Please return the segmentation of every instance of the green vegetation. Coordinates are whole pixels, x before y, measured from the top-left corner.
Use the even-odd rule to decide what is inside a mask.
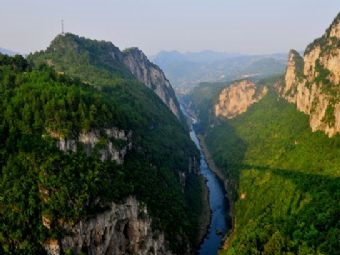
[[[73,77],[79,78],[86,83],[104,85],[112,85],[123,81],[126,79],[132,80],[134,78],[129,71],[122,65],[120,61],[122,57],[119,49],[110,42],[91,40],[72,34],[69,33],[57,36],[51,43],[47,50],[38,52],[27,57],[37,65],[46,64],[53,67],[60,72],[65,72]],[[98,73],[102,74],[98,77]]]
[[[335,122],[334,107],[334,106],[331,102],[327,107],[325,114],[325,115],[322,121],[326,122],[329,126],[334,126]]]
[[[295,63],[295,74],[298,80],[301,81],[304,79],[304,61],[303,59],[297,51],[291,49],[290,54],[293,54],[293,60]]]
[[[160,230],[164,230],[171,249],[179,254],[183,254],[189,242],[192,246],[196,240],[200,208],[198,204],[194,210],[189,210],[191,203],[199,201],[201,195],[194,185],[199,180],[196,175],[188,172],[189,157],[197,156],[197,150],[191,141],[185,129],[154,93],[138,82],[121,66],[106,59],[104,52],[113,48],[103,42],[90,42],[72,35],[57,38],[46,53],[42,52],[29,57],[31,64],[19,56],[12,58],[0,55],[0,253],[11,254],[43,254],[42,242],[48,238],[60,238],[65,234],[60,222],[73,223],[106,209],[111,201],[120,202],[130,195],[136,196],[139,201],[146,204],[153,220],[153,228]],[[113,161],[102,162],[96,152],[88,157],[79,143],[77,153],[64,153],[55,147],[56,141],[48,135],[51,131],[65,138],[75,138],[80,132],[92,130],[101,130],[113,127],[132,132],[133,149],[127,154],[123,165],[118,165]],[[183,194],[179,178],[179,172],[187,173],[188,184]],[[46,229],[42,223],[42,216],[47,216],[51,221],[51,230]],[[42,63],[53,63],[57,72]],[[117,146],[123,146],[120,141],[116,141]],[[73,75],[73,79],[63,73]]]
[[[321,84],[320,83],[325,86],[329,86],[328,87],[331,85],[331,81],[329,80],[329,76],[331,73],[330,71],[322,66],[319,59],[317,59],[315,63],[315,71],[317,74],[316,78],[315,76],[315,81],[317,84]]]
[[[336,54],[336,50],[339,48],[340,44],[340,40],[336,37],[331,37],[330,33],[332,28],[339,23],[340,19],[340,13],[339,13],[332,23],[326,30],[323,36],[314,40],[313,42],[308,45],[304,53],[304,56],[308,54],[317,47],[320,47],[321,51],[321,56],[331,55]]]
[[[215,161],[231,184],[229,192],[234,202],[234,213],[235,219],[233,232],[228,240],[228,250],[220,253],[229,254],[339,254],[340,248],[339,240],[340,232],[339,210],[340,206],[340,172],[339,168],[340,162],[339,152],[340,146],[340,136],[330,139],[324,134],[320,132],[313,133],[309,126],[308,116],[298,112],[294,106],[279,98],[275,92],[270,92],[267,96],[253,106],[245,113],[231,120],[218,119],[215,127],[207,130],[205,134],[206,143]]]
[[[202,83],[198,86],[193,89],[191,93],[182,100],[186,105],[190,105],[199,106],[194,108],[196,115],[202,124],[199,127],[201,128],[209,126],[211,111],[213,111],[213,102],[217,99],[218,95],[223,88],[230,84],[223,82],[219,83]]]

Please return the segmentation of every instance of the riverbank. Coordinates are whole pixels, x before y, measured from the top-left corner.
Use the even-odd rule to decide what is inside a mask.
[[[204,206],[203,207],[202,213],[199,222],[199,229],[197,247],[199,247],[202,243],[208,232],[211,220],[211,211],[209,203],[209,192],[206,179],[201,174],[200,179],[202,190],[202,199],[201,197]]]
[[[230,231],[224,238],[223,246],[220,248],[224,250],[227,249],[228,245],[228,239],[230,239],[235,230],[235,224],[236,220],[234,216],[233,209],[233,205],[232,198],[229,196],[227,191],[229,190],[228,185],[226,178],[223,173],[216,165],[211,154],[210,153],[208,149],[203,136],[201,135],[197,135],[197,137],[199,141],[202,152],[209,167],[223,184],[224,188],[226,192],[229,205],[228,215],[225,216],[230,218],[231,224],[231,229]]]
[[[226,179],[223,173],[216,165],[208,149],[204,140],[204,137],[201,135],[197,135],[198,138],[201,146],[202,151],[205,157],[207,163],[210,169],[217,175],[220,180],[224,183],[225,189],[227,191],[226,181],[225,181]]]

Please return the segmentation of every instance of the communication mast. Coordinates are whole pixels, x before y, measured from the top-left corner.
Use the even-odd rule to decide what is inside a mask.
[[[65,34],[64,31],[64,21],[62,18],[61,23],[61,25],[62,33],[60,34],[64,35]]]

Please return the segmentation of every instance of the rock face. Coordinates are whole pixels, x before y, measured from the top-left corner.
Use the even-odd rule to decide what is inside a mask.
[[[156,65],[150,62],[143,52],[137,48],[126,49],[123,53],[123,61],[125,65],[130,71],[137,79],[155,92],[158,96],[168,107],[178,119],[181,119],[181,113],[178,101],[177,100],[173,88],[161,69]]]
[[[77,150],[78,142],[84,146],[85,152],[89,155],[97,148],[100,155],[101,161],[109,160],[113,160],[117,162],[117,164],[123,164],[124,158],[128,151],[132,148],[132,144],[131,139],[132,133],[117,129],[118,128],[112,128],[110,129],[106,129],[102,131],[96,130],[93,131],[80,133],[77,139],[66,139],[62,137],[58,134],[49,130],[49,135],[57,140],[56,146],[61,150],[65,152],[76,152]]]
[[[222,90],[219,96],[218,102],[215,106],[215,116],[221,116],[225,117],[229,119],[233,118],[243,113],[253,104],[257,102],[267,93],[267,87],[257,88],[255,83],[245,80],[236,82]]]
[[[46,251],[51,255],[56,255],[63,254],[63,252],[72,250],[74,255],[82,252],[92,255],[99,255],[108,254],[113,255],[134,254],[145,255],[149,254],[162,255],[171,255],[172,253],[166,248],[168,245],[165,240],[163,233],[158,233],[153,231],[151,225],[151,220],[148,215],[147,209],[143,206],[133,197],[128,197],[124,203],[120,204],[112,203],[110,209],[102,213],[98,214],[93,218],[81,221],[73,226],[65,226],[65,229],[71,233],[60,240],[52,239],[47,240],[44,244]]]
[[[285,76],[285,84],[281,90],[282,96],[292,103],[296,104],[297,109],[310,116],[310,125],[313,131],[321,130],[331,137],[340,132],[340,48],[340,16],[338,16],[323,36],[315,41],[307,47],[303,58],[294,50],[290,51],[289,56],[288,65]]]

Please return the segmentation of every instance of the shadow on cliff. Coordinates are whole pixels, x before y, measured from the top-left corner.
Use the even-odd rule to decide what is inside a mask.
[[[267,166],[263,166],[248,164],[242,164],[240,167],[243,169],[253,169],[259,171],[266,172],[270,172],[278,176],[282,177],[291,181],[295,184],[297,188],[304,192],[309,192],[313,190],[313,188],[321,189],[325,191],[330,193],[329,196],[337,196],[340,200],[340,177],[335,177],[314,173],[306,173],[301,170],[287,169],[275,168]]]

